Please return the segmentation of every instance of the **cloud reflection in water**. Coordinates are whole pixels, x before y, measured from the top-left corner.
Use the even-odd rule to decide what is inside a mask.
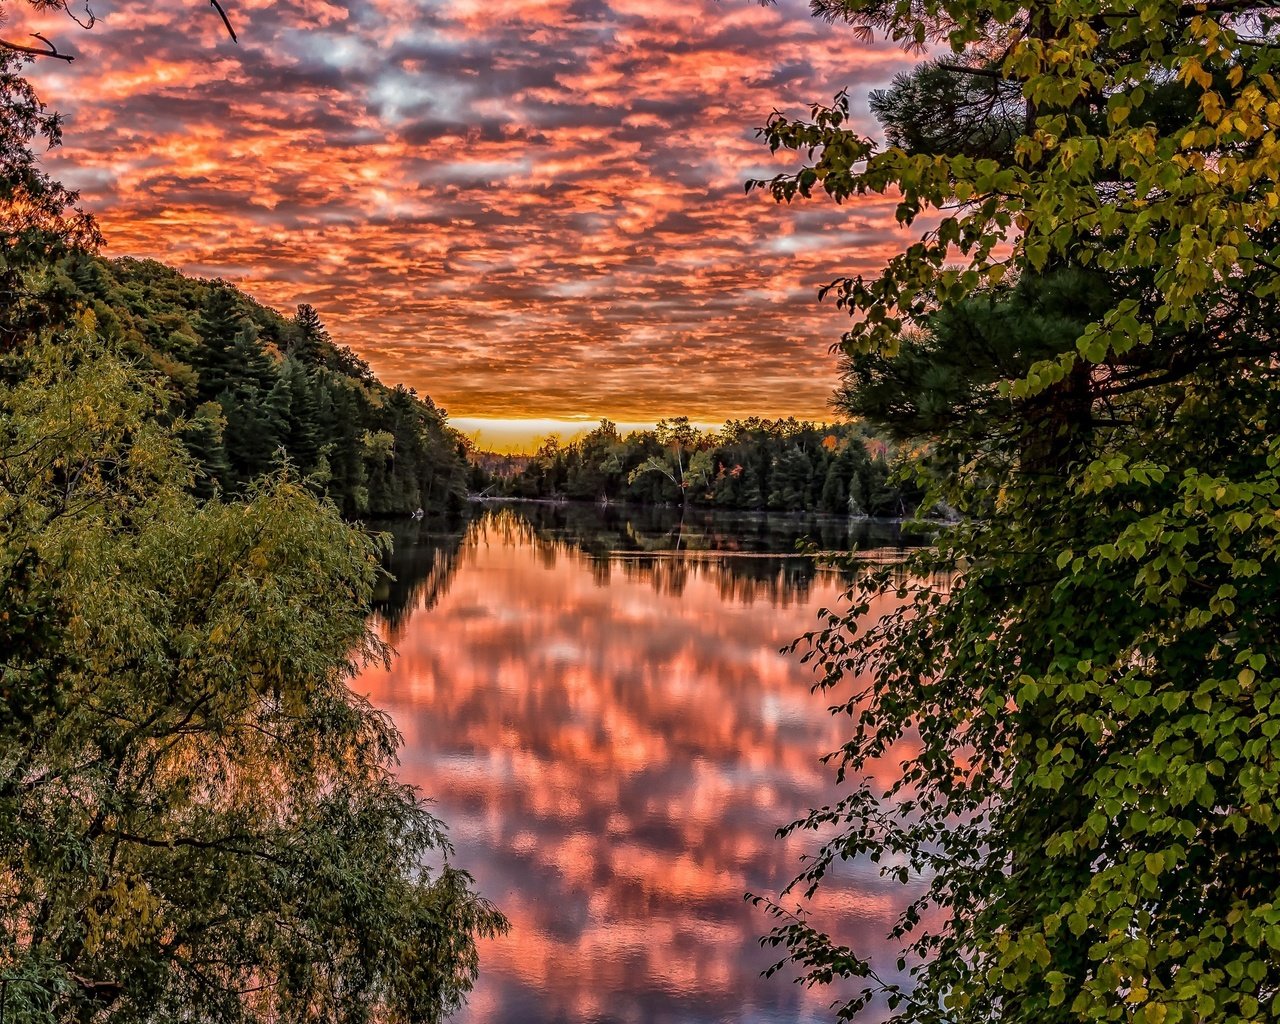
[[[774,839],[774,828],[836,793],[818,756],[839,746],[848,724],[826,714],[827,699],[809,692],[807,670],[778,648],[814,624],[817,608],[838,602],[839,577],[794,566],[799,560],[716,556],[612,558],[503,513],[472,525],[464,536],[434,547],[402,542],[392,567],[401,577],[382,626],[400,653],[390,670],[370,669],[356,685],[393,714],[405,737],[402,774],[435,798],[464,864],[513,921],[510,937],[487,945],[467,1021],[795,1021],[828,1019],[833,992],[812,992],[758,974],[772,959],[756,942],[768,922],[741,898],[747,890],[773,894],[795,874],[803,845]],[[853,865],[821,897],[846,939],[883,947],[882,964],[891,975],[896,950],[882,942],[904,895],[868,865]]]

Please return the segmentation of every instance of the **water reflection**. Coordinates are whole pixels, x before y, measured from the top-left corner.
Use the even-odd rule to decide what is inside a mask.
[[[462,1020],[479,1022],[626,1021],[798,1021],[824,1019],[833,995],[758,977],[771,958],[755,942],[767,923],[741,899],[746,890],[774,892],[796,872],[801,846],[773,839],[774,827],[836,794],[817,756],[839,745],[846,725],[828,716],[823,698],[809,693],[805,670],[777,649],[813,624],[817,607],[834,603],[843,584],[805,558],[760,558],[771,547],[791,548],[788,531],[723,521],[688,524],[632,520],[581,508],[492,513],[462,531],[443,532],[419,525],[397,530],[396,582],[386,593],[380,612],[386,632],[401,654],[389,671],[370,670],[358,685],[392,713],[406,738],[402,774],[434,797],[465,863],[513,921],[512,934],[484,949],[481,982]],[[902,896],[869,866],[855,865],[823,894],[843,933],[865,946],[885,934]],[[882,967],[891,976],[895,950],[885,946]]]
[[[524,504],[492,507],[483,517],[485,542],[529,545],[549,570],[562,554],[586,555],[595,581],[606,586],[616,572],[631,580],[646,580],[662,594],[679,596],[691,575],[715,581],[724,600],[738,602],[762,600],[780,608],[807,601],[815,578],[835,570],[796,553],[799,541],[825,552],[859,551],[861,558],[899,557],[904,547],[922,542],[925,538],[903,533],[897,523],[806,515],[760,515],[660,508],[622,509],[615,506]],[[428,520],[391,522],[380,527],[392,536],[395,557],[386,564],[394,577],[383,583],[378,601],[379,614],[397,636],[404,617],[412,608],[432,609],[449,585],[467,529],[455,523]]]

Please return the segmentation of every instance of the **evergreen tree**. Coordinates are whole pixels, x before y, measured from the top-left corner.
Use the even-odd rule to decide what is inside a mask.
[[[364,419],[359,397],[354,385],[342,378],[330,376],[327,381],[330,414],[328,442],[322,449],[327,459],[330,476],[330,493],[347,515],[367,514],[369,503],[362,439],[363,431],[360,426]]]
[[[778,455],[774,461],[771,476],[772,489],[769,496],[769,507],[776,509],[804,510],[807,506],[807,493],[812,476],[812,464],[807,456],[799,446],[790,446]]]
[[[303,303],[298,306],[296,314],[291,324],[288,346],[288,353],[304,364],[311,365],[323,363],[327,355],[334,347],[329,334],[313,306]]]
[[[218,281],[208,289],[206,300],[197,325],[200,343],[195,360],[199,378],[199,395],[202,400],[215,399],[225,391],[235,388],[241,377],[241,370],[238,364],[237,346],[246,327],[246,320],[234,290]]]
[[[298,360],[290,358],[285,360],[281,370],[281,379],[288,393],[288,417],[285,437],[288,450],[292,459],[305,474],[315,466],[319,452],[320,421],[319,390],[315,377]]]
[[[131,357],[167,375],[189,421],[200,405],[213,400],[225,405],[222,465],[209,464],[206,479],[222,478],[226,494],[246,488],[257,474],[275,465],[277,448],[318,486],[334,488],[333,497],[351,514],[400,515],[420,507],[456,510],[465,499],[466,460],[455,433],[431,401],[407,388],[388,388],[376,380],[362,361],[337,349],[314,316],[302,316],[316,345],[313,362],[304,362],[296,348],[297,325],[224,283],[188,278],[154,261],[124,259],[107,261],[87,253],[69,260],[52,279],[63,281],[72,293],[68,305],[91,302],[101,332]],[[393,433],[397,457],[373,483],[365,479],[372,467],[361,467],[360,440],[365,431]],[[336,417],[331,391],[344,393],[343,423]],[[204,455],[208,442],[193,436],[192,442]],[[355,500],[361,486],[367,499]]]
[[[293,411],[293,393],[289,382],[283,374],[276,374],[275,379],[262,402],[264,416],[269,426],[272,437],[282,447],[289,448],[290,428],[294,418]]]
[[[821,511],[831,514],[839,514],[846,511],[848,488],[848,480],[841,472],[841,467],[838,461],[833,460],[830,464],[825,475],[820,500]]]
[[[198,467],[195,477],[194,492],[200,498],[212,498],[220,491],[230,491],[234,485],[225,444],[226,420],[223,408],[218,402],[206,402],[197,408],[188,421],[182,435],[183,441]]]
[[[109,291],[109,280],[103,270],[101,261],[88,251],[76,251],[67,256],[67,270],[74,286],[79,293],[89,299],[101,299],[106,297]]]

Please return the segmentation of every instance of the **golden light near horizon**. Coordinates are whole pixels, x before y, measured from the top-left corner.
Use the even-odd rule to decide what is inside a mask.
[[[627,422],[652,421],[675,410],[705,423],[750,415],[823,419],[838,370],[829,349],[844,327],[841,313],[816,301],[816,290],[838,272],[873,271],[902,240],[890,199],[870,198],[840,209],[826,202],[785,210],[742,184],[785,167],[754,136],[773,108],[803,109],[845,87],[861,97],[911,62],[891,45],[868,45],[813,21],[803,2],[580,0],[528,0],[493,9],[465,0],[352,0],[299,5],[236,0],[240,45],[230,43],[217,19],[194,16],[189,0],[105,0],[93,32],[57,23],[58,39],[78,60],[40,63],[30,72],[46,101],[66,115],[65,145],[46,158],[51,172],[79,190],[109,239],[106,255],[153,257],[199,275],[225,277],[285,312],[302,300],[316,306],[338,341],[354,347],[386,382],[411,384],[459,418],[582,420],[587,409]]]
[[[600,426],[600,420],[559,419],[547,418],[537,419],[469,417],[451,417],[450,425],[472,441],[478,450],[495,452],[501,454],[532,454],[547,439],[554,436],[562,445],[576,440]],[[657,420],[645,421],[612,421],[620,434],[653,429]],[[724,422],[693,422],[694,426],[703,431],[719,429]]]

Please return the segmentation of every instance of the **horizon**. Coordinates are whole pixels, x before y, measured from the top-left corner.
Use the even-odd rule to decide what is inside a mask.
[[[449,417],[449,425],[473,441],[477,450],[502,455],[533,455],[544,441],[555,435],[563,445],[579,439],[598,427],[604,418],[610,419],[622,435],[653,428],[657,421],[616,421],[609,417],[590,419]],[[724,421],[710,422],[690,421],[692,425],[703,431],[721,428]]]
[[[653,420],[635,421],[615,421],[608,417],[591,419],[449,417],[449,425],[472,441],[478,451],[501,455],[533,455],[545,441],[554,436],[563,444],[572,443],[599,427],[602,419],[610,419],[621,436],[654,428],[660,419],[673,419],[673,414]],[[796,417],[798,421],[824,426],[847,422],[847,418],[831,415],[825,417]],[[720,431],[728,420],[700,421],[690,419],[690,425],[704,433]],[[788,417],[760,417],[770,419],[784,419]]]

